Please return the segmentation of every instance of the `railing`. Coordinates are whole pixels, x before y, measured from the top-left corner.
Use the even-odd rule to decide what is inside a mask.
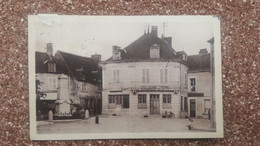
[[[48,120],[49,116],[48,114],[37,114],[36,119],[37,121]]]

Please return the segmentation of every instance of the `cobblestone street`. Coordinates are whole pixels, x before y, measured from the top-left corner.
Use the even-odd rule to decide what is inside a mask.
[[[50,122],[46,121],[37,121],[37,132],[40,134],[49,134],[82,133],[105,133],[134,132],[205,132],[215,132],[215,129],[211,128],[210,121],[206,119],[193,119],[193,126],[194,128],[190,131],[187,127],[188,123],[188,119],[165,119],[158,116],[151,116],[147,118],[141,117],[123,117],[119,116],[115,117],[111,116],[99,116],[99,124],[95,124],[95,117],[87,119],[81,120],[62,120]]]

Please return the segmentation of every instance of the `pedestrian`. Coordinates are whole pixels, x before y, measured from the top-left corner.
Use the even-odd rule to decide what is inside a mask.
[[[190,117],[189,120],[188,128],[190,131],[193,127],[193,121]]]
[[[211,120],[211,110],[209,108],[208,113],[208,120]]]

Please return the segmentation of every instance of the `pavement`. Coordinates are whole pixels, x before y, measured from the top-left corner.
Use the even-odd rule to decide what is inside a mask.
[[[37,132],[40,134],[48,134],[81,133],[103,133],[136,132],[215,132],[215,128],[211,128],[210,120],[206,119],[193,119],[193,130],[188,130],[187,126],[189,123],[188,119],[183,119],[161,118],[161,116],[149,116],[148,118],[142,117],[138,117],[116,116],[105,116],[101,115],[99,118],[99,122],[100,123],[96,124],[94,116],[88,119],[82,119],[64,120],[42,121],[37,121]]]

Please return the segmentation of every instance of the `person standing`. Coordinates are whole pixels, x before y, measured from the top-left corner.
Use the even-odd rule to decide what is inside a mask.
[[[189,119],[189,123],[188,128],[190,131],[193,127],[193,121],[190,117]]]

